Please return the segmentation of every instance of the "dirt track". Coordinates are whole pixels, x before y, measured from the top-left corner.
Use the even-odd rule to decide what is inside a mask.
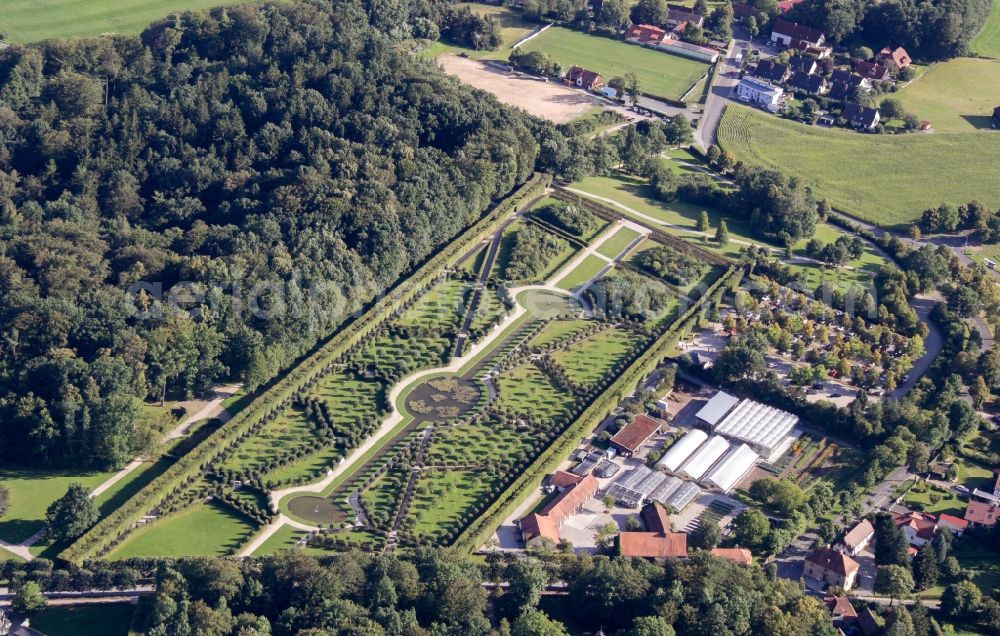
[[[437,61],[447,72],[456,76],[462,81],[470,85],[490,92],[503,102],[523,109],[532,114],[559,123],[567,122],[584,114],[596,106],[604,105],[601,100],[580,90],[573,89],[554,82],[543,82],[500,70],[481,62],[449,54],[440,56]]]

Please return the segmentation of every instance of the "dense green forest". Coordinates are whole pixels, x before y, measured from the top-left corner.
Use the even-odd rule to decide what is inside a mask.
[[[140,400],[194,394],[223,378],[243,379],[251,389],[268,381],[475,219],[533,171],[539,151],[539,123],[456,81],[402,48],[395,29],[377,27],[428,19],[417,15],[428,7],[316,0],[195,12],[152,26],[140,36],[50,42],[0,51],[0,439],[0,455],[38,465],[119,466],[151,441],[138,416]],[[170,304],[170,292],[186,281],[200,285]]]
[[[703,553],[684,560],[670,560],[663,564],[618,558],[563,555],[537,559],[492,560],[484,569],[457,553],[424,549],[411,556],[381,556],[353,553],[319,559],[293,554],[260,560],[235,561],[202,559],[182,561],[159,571],[149,634],[346,634],[418,636],[436,634],[539,636],[563,636],[570,630],[629,635],[746,636],[836,636],[822,601],[806,595],[797,583],[769,578],[760,567],[747,568]],[[482,582],[501,581],[510,583],[491,606]],[[547,583],[564,581],[567,595],[542,597]]]

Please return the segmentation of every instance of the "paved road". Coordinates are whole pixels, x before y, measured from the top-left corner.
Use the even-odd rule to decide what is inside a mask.
[[[716,132],[724,110],[733,92],[734,87],[739,83],[740,66],[735,62],[734,58],[737,54],[745,52],[750,46],[748,42],[733,38],[725,54],[720,57],[707,97],[703,113],[695,134],[695,139],[703,149],[707,149],[716,142]]]

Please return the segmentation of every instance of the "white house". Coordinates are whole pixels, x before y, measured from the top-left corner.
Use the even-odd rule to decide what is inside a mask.
[[[749,77],[744,77],[737,86],[737,96],[741,101],[758,104],[766,107],[771,110],[776,110],[783,95],[784,91],[781,87],[777,87],[763,81]]]

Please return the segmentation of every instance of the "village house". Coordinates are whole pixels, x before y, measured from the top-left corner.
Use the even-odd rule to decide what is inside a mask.
[[[687,534],[671,532],[669,519],[664,508],[655,503],[649,503],[642,509],[641,516],[647,531],[643,532],[632,531],[620,532],[618,536],[619,555],[623,556],[655,559],[687,556]]]
[[[772,85],[764,81],[754,78],[744,77],[737,86],[737,97],[741,100],[750,103],[754,103],[766,107],[770,110],[774,111],[778,110],[781,98],[784,93],[783,89]]]
[[[660,43],[667,35],[667,31],[654,25],[642,24],[638,24],[632,26],[626,33],[625,38],[627,41],[639,43]]]
[[[860,87],[867,91],[871,89],[871,81],[845,69],[836,69],[831,73],[830,80],[831,83],[844,83],[851,89]]]
[[[735,21],[742,22],[751,16],[758,20],[762,17],[762,12],[752,5],[743,3],[735,3],[732,5]]]
[[[752,552],[748,549],[744,548],[721,548],[717,547],[711,549],[710,553],[717,557],[722,558],[744,565],[751,565],[753,562]]]
[[[691,23],[701,27],[704,23],[704,16],[701,15],[682,5],[668,4],[667,24],[672,27],[676,27],[680,25],[684,25]]]
[[[908,67],[912,64],[912,60],[907,52],[904,48],[900,47],[893,49],[886,47],[880,51],[876,59],[891,71],[896,73]]]
[[[566,518],[580,511],[584,504],[598,490],[598,481],[593,475],[581,477],[564,473],[553,475],[552,485],[561,484],[565,485],[561,492],[538,513],[529,514],[520,521],[520,530],[525,546],[529,548],[542,544],[547,540],[557,545],[561,540],[559,533]]]
[[[842,117],[853,127],[859,129],[869,130],[875,127],[880,121],[880,114],[877,109],[853,103],[848,103],[843,110]]]
[[[634,420],[621,428],[610,440],[610,445],[625,457],[629,457],[633,455],[655,434],[659,433],[661,429],[661,422],[645,415],[639,413]]]
[[[811,57],[800,55],[790,57],[788,65],[791,71],[797,74],[803,73],[801,74],[811,75],[817,71],[817,63],[815,59]]]
[[[873,525],[866,519],[864,519],[848,532],[836,547],[850,556],[855,556],[866,548],[870,543],[873,538],[875,533]]]
[[[756,66],[752,74],[756,77],[777,84],[784,83],[790,74],[789,66],[775,62],[771,60],[762,60]]]
[[[880,64],[866,61],[856,61],[854,65],[854,69],[862,78],[874,81],[885,81],[891,79],[888,68]]]
[[[820,548],[809,554],[805,559],[804,563],[806,576],[822,582],[830,586],[840,587],[846,591],[853,587],[860,565],[846,554],[830,548]]]
[[[844,632],[850,631],[859,616],[847,596],[832,596],[824,599],[828,609],[830,612],[833,625]]]
[[[825,35],[819,30],[782,19],[776,19],[773,25],[770,42],[788,47],[803,50],[812,47],[822,48],[825,41]]]
[[[815,95],[822,95],[827,89],[827,84],[826,79],[821,76],[816,74],[810,75],[803,73],[796,73],[788,83],[792,89]]]
[[[911,511],[907,513],[896,514],[893,518],[895,526],[900,529],[906,537],[910,545],[918,548],[926,544],[931,541],[936,533],[937,522],[933,515],[925,513]]]
[[[1000,504],[992,502],[974,500],[970,498],[965,513],[964,518],[969,524],[990,527],[996,526],[1000,515]]]
[[[950,531],[954,536],[961,536],[968,527],[969,522],[961,518],[948,514],[940,514],[938,518],[937,526],[939,530],[943,528]]]
[[[596,72],[590,71],[574,65],[567,72],[565,78],[567,82],[578,87],[595,91],[600,89],[605,84],[603,76]]]

